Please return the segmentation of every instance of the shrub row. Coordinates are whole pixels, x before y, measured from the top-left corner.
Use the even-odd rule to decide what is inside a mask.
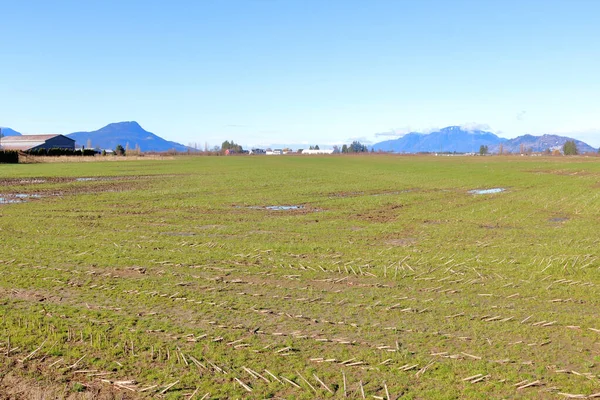
[[[19,155],[18,151],[5,150],[7,151],[0,150],[0,163],[18,163],[19,161]]]
[[[31,155],[44,156],[93,156],[97,153],[93,149],[75,150],[60,148],[56,148],[46,149],[40,148],[42,149],[32,150],[26,152]]]

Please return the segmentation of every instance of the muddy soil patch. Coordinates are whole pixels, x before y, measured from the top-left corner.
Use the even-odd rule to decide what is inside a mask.
[[[196,236],[196,233],[192,232],[162,232],[159,234],[169,236],[174,236],[187,237]]]
[[[391,204],[381,208],[367,211],[356,214],[356,216],[358,219],[370,222],[391,222],[396,220],[398,216],[397,214],[400,209],[405,206],[401,204]]]
[[[226,227],[225,225],[213,224],[211,225],[206,225],[198,226],[195,228],[203,230],[216,229],[221,229]]]
[[[528,170],[527,172],[535,174],[547,174],[563,176],[581,176],[598,175],[597,173],[593,173],[589,171],[583,170],[578,171],[568,170]]]
[[[397,238],[395,239],[386,239],[384,243],[388,245],[399,247],[409,247],[415,245],[418,241],[414,238]]]
[[[142,179],[156,179],[180,176],[176,174],[160,174],[158,175],[129,175],[117,176],[75,177],[42,177],[20,178],[0,178],[0,185],[9,186],[26,186],[44,184],[56,184],[76,182],[112,181],[134,181]]]
[[[118,400],[133,399],[137,397],[123,390],[119,390],[113,386],[97,381],[90,381],[84,376],[80,374],[68,377],[60,376],[55,372],[50,370],[44,365],[37,363],[30,363],[26,366],[6,362],[5,366],[0,368],[0,399],[12,399],[16,400],[35,399],[50,399],[89,400],[93,399],[102,400]],[[53,380],[32,379],[26,376],[34,373],[38,376],[53,377]]]
[[[329,198],[349,198],[367,196],[379,197],[382,196],[390,196],[413,192],[415,189],[406,189],[402,190],[385,190],[365,192],[361,191],[353,192],[335,192],[325,195]]]
[[[0,204],[9,204],[22,203],[31,200],[37,200],[47,197],[59,197],[67,195],[80,194],[90,194],[106,192],[120,192],[147,187],[151,181],[150,176],[132,176],[130,177],[109,177],[87,178],[37,178],[29,180],[16,179],[10,178],[0,179],[0,185],[15,186],[23,186],[24,191],[20,192],[0,193]],[[32,182],[42,183],[49,183],[59,185],[65,185],[55,188],[31,188]],[[83,181],[78,181],[78,179],[90,179]]]
[[[59,300],[59,297],[51,295],[50,293],[46,293],[38,291],[34,291],[25,289],[12,289],[0,288],[0,297],[21,300],[37,302],[42,302],[50,299],[54,297]]]

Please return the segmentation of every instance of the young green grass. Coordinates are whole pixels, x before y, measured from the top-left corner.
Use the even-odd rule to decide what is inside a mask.
[[[120,391],[136,397],[199,398],[363,398],[482,398],[558,398],[571,394],[591,395],[599,391],[600,334],[598,289],[600,194],[600,166],[594,158],[454,157],[377,157],[181,157],[177,159],[104,163],[9,165],[0,167],[1,194],[34,193],[40,196],[21,203],[0,205],[0,372],[31,382],[47,377],[37,385],[73,395],[100,390]],[[504,188],[503,193],[471,194],[472,189]],[[302,206],[297,209],[269,210],[268,206]]]

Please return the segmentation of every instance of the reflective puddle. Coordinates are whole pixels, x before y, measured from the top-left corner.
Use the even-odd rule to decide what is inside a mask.
[[[566,217],[553,217],[555,218],[551,218],[547,221],[552,222],[559,223],[568,221],[570,219]]]
[[[492,194],[504,192],[507,189],[501,188],[491,188],[489,189],[479,189],[471,190],[467,193],[476,194]]]
[[[269,206],[265,207],[265,209],[270,210],[281,211],[290,210],[294,210],[303,209],[304,207],[300,205],[283,205],[281,206]]]
[[[283,211],[298,210],[306,208],[302,205],[275,205],[271,206],[247,206],[242,208],[257,210]],[[240,206],[235,206],[236,208],[240,208]]]
[[[6,204],[19,203],[23,202],[23,200],[12,198],[0,197],[0,204]]]
[[[29,199],[38,199],[42,197],[41,195],[37,194],[29,194],[22,193],[18,194],[9,194],[1,195],[0,193],[0,204],[10,204],[21,203],[25,202]]]

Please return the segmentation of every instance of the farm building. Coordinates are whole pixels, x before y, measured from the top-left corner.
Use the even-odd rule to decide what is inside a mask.
[[[334,150],[330,149],[316,150],[312,150],[308,149],[310,150],[303,150],[301,154],[315,155],[316,154],[320,155],[327,154],[333,154]]]
[[[57,148],[71,150],[75,150],[75,140],[74,140],[63,135],[55,135],[27,135],[3,137],[0,144],[2,149],[7,150],[13,150],[28,151],[42,149],[48,149]]]

